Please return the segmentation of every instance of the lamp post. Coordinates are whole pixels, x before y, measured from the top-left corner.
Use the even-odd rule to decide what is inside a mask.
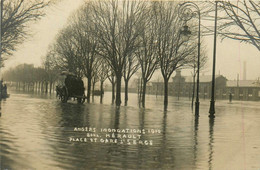
[[[3,9],[3,1],[5,0],[1,0],[0,5],[0,75],[1,73],[2,59],[2,23]],[[2,93],[2,84],[0,84],[0,117],[1,115],[1,107]]]
[[[216,51],[216,42],[217,26],[217,2],[219,1],[216,1],[215,8],[215,18],[214,35],[214,44],[213,57],[213,61],[212,78],[212,82],[211,97],[210,106],[209,113],[210,113],[209,117],[215,117],[215,96],[214,98],[215,94],[215,73]]]
[[[195,116],[198,117],[199,115],[199,79],[200,61],[200,44],[201,46],[200,39],[200,27],[201,23],[200,10],[198,6],[195,3],[191,2],[185,2],[181,4],[180,3],[179,12],[179,17],[186,22],[191,19],[194,15],[194,13],[197,13],[198,15],[198,21],[199,19],[198,28],[198,52],[197,69],[197,86],[196,93],[195,110]],[[185,25],[183,30],[182,33],[187,34],[186,32],[188,31],[188,26]],[[194,9],[195,9],[195,11],[191,10]]]

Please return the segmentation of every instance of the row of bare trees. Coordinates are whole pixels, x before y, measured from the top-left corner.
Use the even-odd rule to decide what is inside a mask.
[[[56,73],[53,68],[51,70],[50,65],[45,63],[45,68],[39,67],[35,67],[31,64],[22,64],[10,69],[3,74],[3,79],[7,82],[8,82],[18,90],[31,91],[40,91],[45,93],[49,92],[50,94],[54,88],[54,84],[58,78]]]
[[[46,57],[45,70],[53,71],[57,73],[54,69],[64,70],[68,70],[75,73],[80,77],[86,77],[88,81],[87,97],[89,102],[91,88],[98,80],[102,86],[107,77],[112,84],[113,91],[116,91],[116,97],[113,92],[113,99],[116,98],[116,104],[118,107],[121,103],[121,82],[123,77],[125,85],[125,103],[127,103],[128,97],[128,84],[131,78],[138,69],[141,69],[142,81],[142,105],[145,106],[145,96],[146,86],[153,74],[158,68],[161,72],[164,80],[165,97],[164,102],[166,106],[168,102],[168,81],[172,74],[176,69],[190,66],[194,61],[195,50],[197,45],[193,34],[187,41],[181,34],[181,29],[184,23],[178,18],[178,2],[155,1],[149,2],[145,1],[115,0],[107,1],[94,1],[88,2],[71,17],[67,25],[59,34],[56,40],[51,47]],[[259,18],[259,2],[251,0],[247,1],[243,0],[236,3],[231,1],[217,1],[220,8],[226,15],[217,18],[220,20],[219,33],[224,37],[235,39],[251,43],[259,49],[259,31],[257,22]],[[2,35],[3,39],[2,43],[3,47],[2,53],[7,54],[11,54],[17,44],[21,42],[27,34],[25,24],[31,20],[35,20],[44,15],[43,8],[49,4],[49,2],[39,0],[26,2],[22,0],[11,1],[7,0],[3,2],[4,8],[3,12]],[[195,24],[193,32],[197,29]]]
[[[184,24],[182,20],[178,17],[177,7],[178,3],[174,2],[165,2],[157,1],[149,2],[145,1],[115,0],[107,1],[95,1],[88,2],[81,8],[70,18],[66,27],[58,35],[50,50],[53,55],[52,62],[61,70],[67,70],[74,73],[80,77],[85,77],[88,79],[87,98],[89,102],[91,88],[98,78],[100,82],[102,91],[104,81],[108,78],[112,85],[113,97],[118,107],[121,103],[121,96],[122,78],[125,85],[125,104],[127,104],[128,98],[128,84],[132,76],[140,69],[142,74],[142,106],[145,107],[145,100],[146,86],[155,71],[160,68],[165,84],[165,93],[164,104],[168,105],[168,83],[172,74],[176,69],[187,66],[191,62],[193,62],[196,46],[194,35],[185,40],[181,34],[181,29]]]

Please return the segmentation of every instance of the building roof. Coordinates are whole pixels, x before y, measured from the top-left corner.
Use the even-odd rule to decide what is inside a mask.
[[[228,80],[227,83],[227,87],[260,87],[260,82],[256,80],[238,80],[240,81],[234,80]]]
[[[200,75],[199,79],[200,77],[200,82],[204,83],[208,82],[211,82],[212,80],[212,75]],[[182,76],[185,78],[185,82],[193,82],[193,77],[191,76]],[[215,75],[215,79],[220,77],[224,77],[221,75]],[[196,82],[196,79],[195,80]]]

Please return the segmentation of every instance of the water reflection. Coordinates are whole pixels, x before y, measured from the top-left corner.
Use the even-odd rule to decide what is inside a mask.
[[[85,112],[85,105],[76,104],[66,103],[59,103],[58,108],[59,109],[61,109],[61,118],[62,118],[60,123],[62,127],[69,127],[86,126],[85,123],[86,122],[87,124],[89,120],[87,119],[89,112]],[[85,113],[87,114],[82,114]],[[59,111],[58,109],[57,111]]]
[[[143,155],[144,149],[145,149],[143,145],[138,145],[138,150],[137,154],[138,160],[137,169],[141,169],[143,163],[145,159],[145,155]],[[143,108],[141,108],[139,112],[139,129],[145,129],[145,109]],[[140,139],[140,140],[144,140],[144,136],[142,135]],[[139,107],[141,107],[140,104]]]
[[[216,119],[208,119],[207,113],[208,109],[207,101],[201,101],[201,105],[200,118],[194,116],[190,109],[190,101],[182,99],[178,101],[173,98],[169,98],[170,103],[167,110],[163,110],[163,102],[162,98],[148,95],[146,108],[139,108],[137,103],[135,94],[130,94],[128,106],[123,106],[119,109],[111,104],[111,95],[106,95],[109,99],[104,98],[102,106],[97,99],[95,103],[78,104],[73,101],[66,103],[62,103],[54,98],[56,96],[45,96],[29,94],[12,94],[12,97],[3,103],[3,113],[0,119],[0,145],[1,169],[7,168],[10,169],[178,169],[232,169],[233,163],[227,161],[235,151],[239,153],[236,159],[237,167],[249,167],[253,166],[257,167],[260,160],[259,152],[260,144],[259,132],[260,116],[260,107],[255,103],[250,103],[242,108],[240,104],[236,104],[228,105],[220,101],[216,111],[218,114]],[[88,132],[75,132],[73,127],[92,127],[97,129],[96,133],[102,137],[105,135],[97,130],[102,128],[125,129],[146,129],[157,129],[162,133],[147,133],[139,138],[142,141],[148,141],[152,140],[152,145],[131,144],[127,144],[88,142],[71,142],[69,138],[76,137],[86,137]],[[241,149],[244,144],[242,138],[253,145],[253,149],[246,145],[247,148]],[[115,139],[120,140],[117,130],[115,133]],[[249,152],[246,154],[253,156],[243,157],[245,151]],[[243,162],[250,162],[250,164],[244,166]],[[247,133],[241,136],[245,128]],[[222,166],[224,161],[228,168]]]
[[[209,119],[209,156],[208,160],[209,166],[209,170],[213,169],[212,168],[212,164],[214,156],[213,153],[214,153],[213,149],[214,141],[214,125],[215,119],[216,118],[212,117],[210,118]]]
[[[198,150],[198,138],[199,124],[199,118],[200,117],[196,116],[194,118],[194,148],[193,146],[194,150],[194,156],[193,161],[194,159],[193,167],[196,167],[197,156],[198,152],[197,154]]]

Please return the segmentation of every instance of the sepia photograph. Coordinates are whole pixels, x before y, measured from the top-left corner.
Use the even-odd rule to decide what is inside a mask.
[[[0,0],[0,170],[117,170],[122,169],[137,170],[260,170],[260,0],[254,0]]]

